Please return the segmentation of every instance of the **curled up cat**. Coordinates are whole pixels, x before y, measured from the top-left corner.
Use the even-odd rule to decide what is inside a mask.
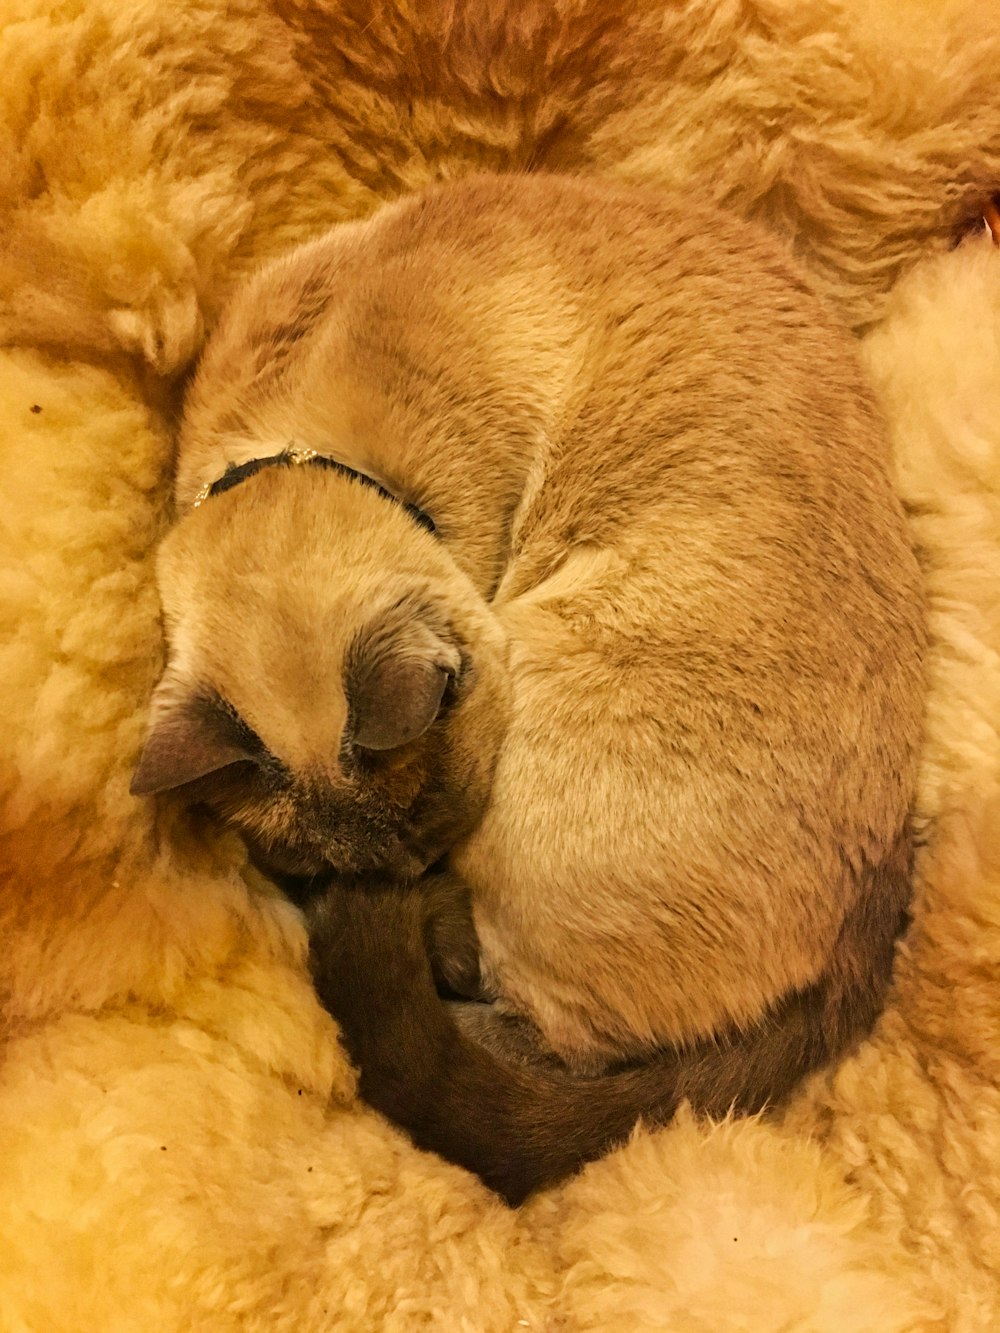
[[[637,1121],[666,1123],[684,1098],[703,1113],[751,1112],[778,1103],[809,1072],[840,1055],[870,1029],[881,1007],[911,887],[910,813],[920,732],[924,633],[921,582],[889,475],[887,438],[847,335],[785,252],[763,229],[657,192],[593,181],[535,176],[469,178],[387,206],[275,261],[236,294],[207,347],[188,397],[179,450],[175,523],[158,557],[169,658],[132,788],[139,794],[177,790],[241,831],[256,861],[297,894],[308,918],[315,983],[360,1070],[361,1094],[424,1146],[468,1168],[513,1204],[626,1138]]]

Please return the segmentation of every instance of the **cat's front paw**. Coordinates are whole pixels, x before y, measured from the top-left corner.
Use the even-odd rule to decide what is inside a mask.
[[[422,882],[425,904],[425,938],[436,985],[440,993],[448,997],[475,1000],[491,999],[484,986],[479,964],[480,948],[473,920],[470,892],[466,885],[448,870],[428,874]]]

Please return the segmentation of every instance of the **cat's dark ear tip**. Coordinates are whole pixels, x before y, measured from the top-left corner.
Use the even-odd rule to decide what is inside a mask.
[[[146,762],[147,753],[144,748],[136,764],[131,777],[129,787],[129,794],[135,797],[145,797],[156,794],[158,789],[155,777],[149,770],[149,766]]]

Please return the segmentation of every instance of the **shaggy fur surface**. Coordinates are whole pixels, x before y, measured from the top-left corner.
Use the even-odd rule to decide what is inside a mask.
[[[0,754],[0,995],[0,1326],[6,1331],[223,1329],[717,1330],[987,1330],[1000,1318],[1000,458],[1000,255],[981,237],[949,252],[948,242],[1000,181],[1000,32],[990,6],[970,0],[432,0],[371,5],[363,0],[3,0],[0,186],[0,360],[3,745]],[[297,915],[252,876],[236,843],[165,807],[157,812],[126,794],[160,650],[150,555],[163,524],[179,381],[235,275],[261,257],[437,176],[540,165],[670,183],[771,220],[858,329],[895,433],[899,477],[928,581],[934,639],[921,813],[927,831],[913,928],[902,948],[893,1000],[874,1037],[835,1073],[816,1079],[778,1124],[676,1125],[634,1142],[514,1216],[461,1172],[420,1154],[353,1099],[353,1078],[303,973],[304,937]]]

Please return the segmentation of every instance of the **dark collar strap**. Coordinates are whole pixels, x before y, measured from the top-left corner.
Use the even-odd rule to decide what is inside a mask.
[[[315,450],[290,447],[277,454],[251,459],[239,465],[230,464],[223,475],[199,490],[192,507],[197,508],[207,499],[229,490],[265,468],[274,466],[289,467],[309,464],[333,470],[373,490],[383,498],[401,506],[417,524],[433,534],[437,531],[432,518],[416,504],[403,500],[370,476]]]

